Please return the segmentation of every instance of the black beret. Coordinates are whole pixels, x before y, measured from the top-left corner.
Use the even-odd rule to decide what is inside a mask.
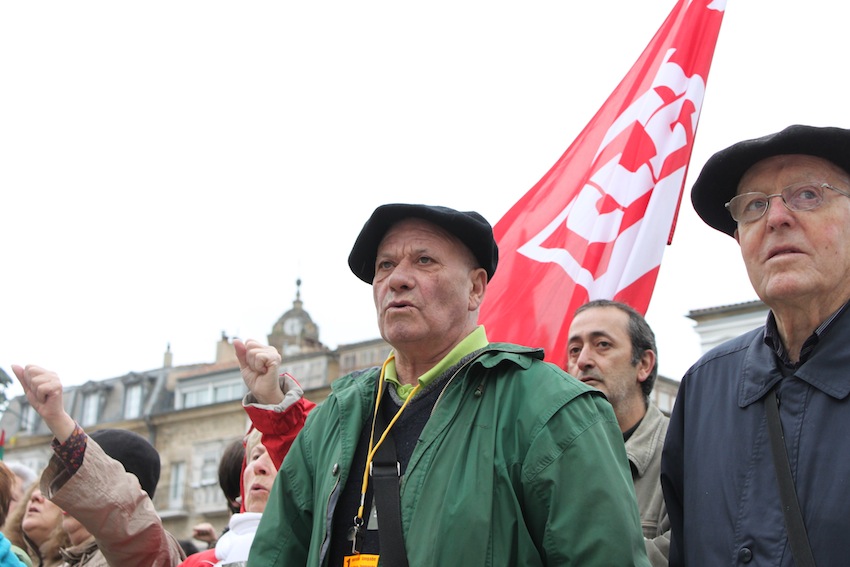
[[[737,224],[724,206],[737,194],[739,182],[749,168],[764,159],[779,155],[799,154],[815,156],[829,161],[850,173],[850,130],[832,127],[816,127],[801,125],[792,125],[779,132],[759,138],[740,142],[716,153],[707,161],[692,188],[691,197],[695,210],[708,225],[731,236],[737,228]]]
[[[409,218],[421,218],[438,226],[455,236],[469,248],[482,268],[487,272],[488,280],[493,278],[498,262],[498,248],[494,238],[491,225],[478,213],[473,211],[463,212],[446,207],[415,204],[387,204],[378,207],[365,224],[356,240],[349,257],[349,265],[353,273],[364,282],[371,284],[374,278],[378,246],[389,229],[399,221]]]
[[[120,429],[105,429],[91,432],[88,436],[97,443],[107,455],[121,463],[127,472],[134,474],[138,479],[143,490],[153,499],[160,476],[160,456],[154,447],[142,436],[131,431]]]

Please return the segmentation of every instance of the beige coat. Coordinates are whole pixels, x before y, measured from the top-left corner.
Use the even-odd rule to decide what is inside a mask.
[[[662,451],[670,419],[654,405],[650,403],[646,414],[636,430],[626,442],[626,452],[631,465],[633,478],[647,554],[653,567],[667,567],[670,543],[670,523],[668,518],[660,481],[660,471]]]
[[[94,536],[99,551],[80,557],[78,562],[70,565],[125,567],[156,567],[177,566],[186,556],[176,539],[166,531],[147,494],[140,489],[136,478],[126,472],[120,463],[106,455],[98,444],[89,437],[83,463],[73,476],[69,474],[60,460],[54,455],[43,473],[40,483],[42,493],[75,518]]]

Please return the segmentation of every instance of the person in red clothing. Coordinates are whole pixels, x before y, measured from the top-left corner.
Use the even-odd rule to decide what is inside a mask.
[[[315,407],[314,403],[303,398],[303,391],[295,379],[287,373],[279,374],[281,357],[275,348],[249,339],[244,343],[235,339],[234,344],[242,375],[249,392],[243,401],[243,405],[252,422],[252,427],[245,439],[245,452],[241,482],[241,512],[231,516],[227,530],[217,542],[215,548],[191,555],[180,567],[191,567],[232,564],[246,561],[255,532],[279,468],[294,439],[303,426],[308,413]]]

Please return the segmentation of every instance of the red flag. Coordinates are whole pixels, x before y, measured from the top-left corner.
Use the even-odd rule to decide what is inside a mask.
[[[493,228],[500,252],[499,270],[488,288],[480,319],[491,340],[545,347],[547,360],[563,367],[566,360],[567,334],[574,310],[590,299],[611,298],[628,303],[644,314],[648,306],[665,246],[672,238],[711,61],[725,7],[725,0],[680,0],[622,82],[551,170],[505,214]]]

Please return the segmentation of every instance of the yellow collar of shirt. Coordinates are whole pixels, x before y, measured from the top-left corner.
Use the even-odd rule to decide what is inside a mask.
[[[440,362],[427,372],[418,378],[418,383],[424,387],[431,383],[435,378],[441,375],[449,368],[455,365],[465,356],[477,350],[484,348],[489,344],[484,327],[480,325],[449,352]],[[398,379],[394,360],[390,360],[384,371],[385,380],[393,384],[400,399],[406,399],[415,386],[411,384],[401,384]]]

